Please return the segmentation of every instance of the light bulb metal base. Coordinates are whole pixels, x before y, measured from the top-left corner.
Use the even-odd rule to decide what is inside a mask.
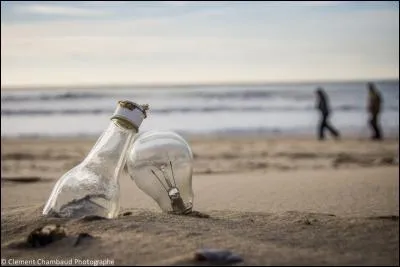
[[[171,201],[171,205],[173,210],[172,213],[177,214],[186,214],[191,212],[192,208],[191,206],[187,207],[184,203],[184,202],[180,195],[179,190],[175,187],[172,188],[171,187],[168,193],[169,196]]]

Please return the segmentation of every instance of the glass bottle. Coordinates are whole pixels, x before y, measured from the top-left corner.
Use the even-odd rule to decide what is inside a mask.
[[[95,215],[107,218],[114,218],[118,215],[120,190],[119,185],[119,176],[125,164],[126,158],[126,152],[134,135],[137,133],[142,122],[146,116],[146,111],[149,105],[141,105],[128,101],[119,101],[116,109],[107,128],[98,139],[94,146],[86,157],[81,163],[70,170],[61,177],[56,184],[43,210],[43,215],[47,216],[62,217],[78,217],[90,215]]]

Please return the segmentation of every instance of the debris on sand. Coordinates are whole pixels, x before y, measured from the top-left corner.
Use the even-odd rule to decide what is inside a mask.
[[[43,227],[37,228],[30,233],[27,239],[27,244],[32,247],[40,247],[45,246],[51,243],[66,237],[66,233],[65,228],[59,225],[55,225],[51,224],[53,225],[47,225]]]
[[[195,261],[200,262],[208,262],[218,264],[228,264],[242,262],[243,258],[240,256],[228,250],[224,249],[201,249],[197,251],[196,252],[194,258]]]

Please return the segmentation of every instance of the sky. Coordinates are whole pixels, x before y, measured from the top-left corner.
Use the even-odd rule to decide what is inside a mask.
[[[64,85],[143,84],[227,83],[248,82],[289,82],[296,81],[399,79],[399,1],[366,1],[362,2],[342,1],[210,1],[53,1],[1,1],[1,86]]]

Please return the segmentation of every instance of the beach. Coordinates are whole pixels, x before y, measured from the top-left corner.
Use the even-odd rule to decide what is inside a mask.
[[[66,261],[87,260],[111,260],[113,264],[132,265],[151,265],[212,264],[194,261],[193,256],[196,250],[204,248],[229,249],[244,260],[236,265],[399,265],[399,169],[393,158],[398,154],[398,138],[389,138],[379,143],[354,137],[320,142],[311,136],[271,137],[267,135],[241,136],[194,135],[185,137],[191,146],[194,156],[193,188],[195,196],[193,209],[209,216],[209,218],[163,214],[154,201],[138,189],[126,173],[120,177],[121,199],[120,217],[112,220],[45,218],[40,215],[55,183],[66,171],[81,162],[94,144],[97,138],[1,138],[2,162],[1,198],[2,256],[10,264],[15,260],[57,259]],[[21,246],[33,230],[48,224],[59,224],[65,228],[67,236],[44,247],[36,248]],[[75,245],[77,236],[83,233],[91,235]]]
[[[1,144],[1,266],[290,266],[399,266],[399,124],[400,120],[399,47],[399,4],[394,1],[216,1],[48,1],[2,1]]]

